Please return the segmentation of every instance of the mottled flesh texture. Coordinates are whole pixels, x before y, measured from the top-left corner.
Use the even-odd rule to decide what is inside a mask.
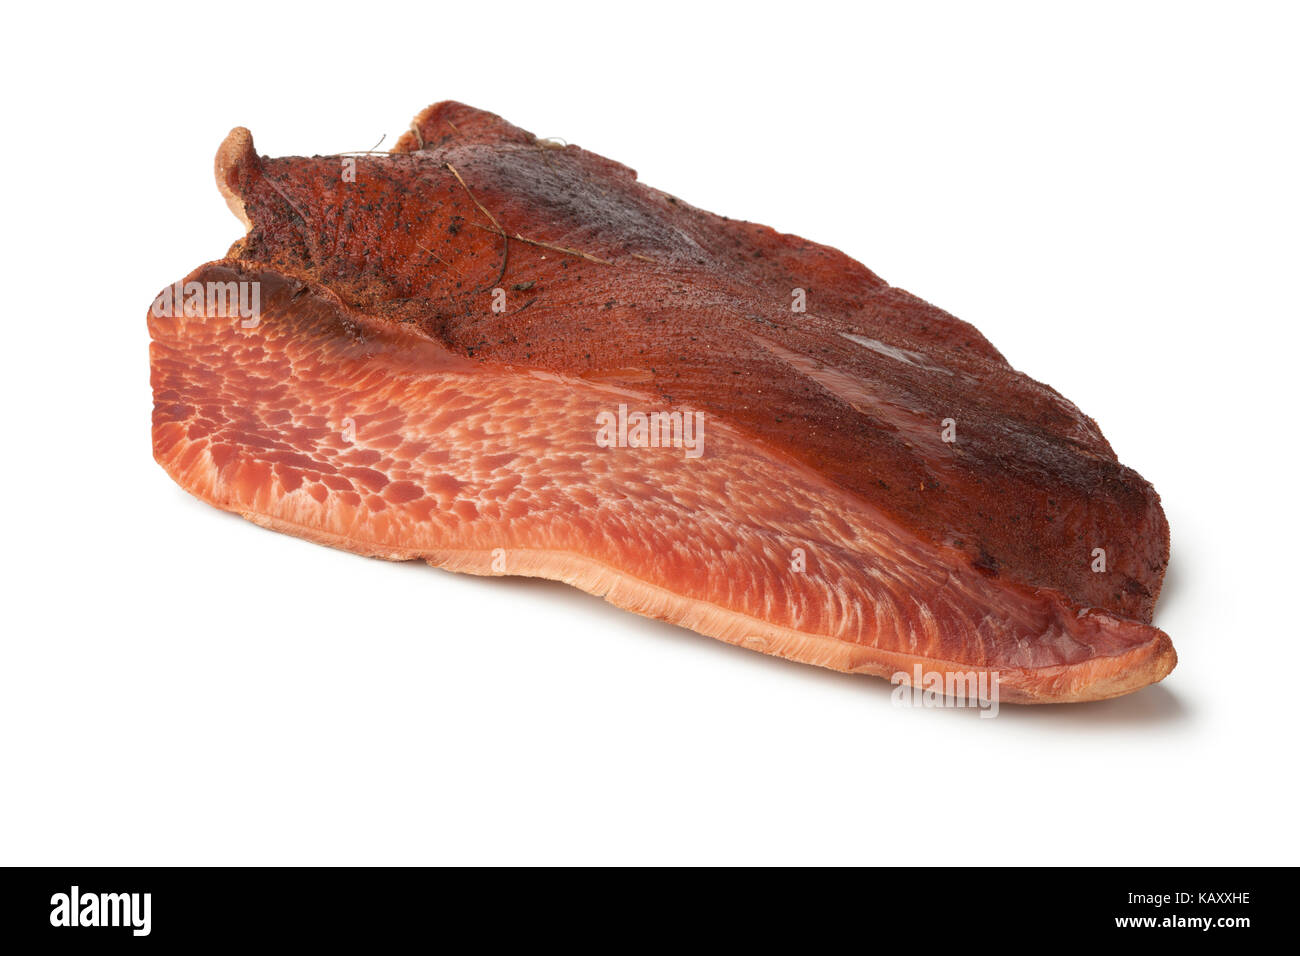
[[[887,283],[841,252],[755,224],[719,217],[637,182],[634,171],[581,149],[539,139],[491,114],[447,101],[422,112],[391,153],[273,159],[257,156],[248,130],[232,130],[216,156],[217,184],[248,232],[225,256],[192,272],[172,308],[150,308],[154,456],[189,493],[262,525],[361,554],[481,574],[533,575],[565,581],[628,609],[772,655],[855,673],[995,676],[1002,702],[1077,702],[1121,695],[1162,679],[1177,661],[1169,637],[1150,623],[1168,557],[1168,529],[1154,489],[1117,459],[1093,421],[1053,390],[1014,370],[975,328]],[[625,447],[597,440],[602,413],[616,414],[626,411],[703,413],[700,447]],[[234,307],[237,283],[258,291],[257,316]],[[187,294],[195,288],[230,290],[227,301]]]

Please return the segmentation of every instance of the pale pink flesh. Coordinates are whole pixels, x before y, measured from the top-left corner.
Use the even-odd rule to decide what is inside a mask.
[[[959,554],[925,543],[806,468],[709,419],[703,457],[688,460],[682,449],[600,448],[595,441],[598,412],[647,405],[636,390],[531,370],[479,365],[350,313],[328,292],[266,274],[244,274],[231,262],[199,270],[194,277],[259,279],[264,289],[263,313],[256,329],[224,316],[152,317],[156,457],[179,484],[206,501],[271,527],[359,553],[392,559],[420,558],[456,571],[534,575],[566,581],[627,608],[760,651],[837,669],[889,676],[919,663],[929,672],[998,672],[1002,699],[1031,703],[1113,697],[1160,678],[1175,662],[1169,638],[1156,628],[1099,611],[1075,611],[1052,592],[1030,590],[986,578]],[[800,552],[807,568],[794,570]]]

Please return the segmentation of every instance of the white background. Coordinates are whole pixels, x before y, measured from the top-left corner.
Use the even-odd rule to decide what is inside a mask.
[[[6,11],[3,448],[5,555],[0,681],[0,862],[44,864],[423,863],[437,862],[1296,863],[1296,507],[1297,24],[1294,6],[1255,4],[905,5],[659,5],[352,3],[284,9],[265,3],[151,7],[22,5]],[[884,277],[976,324],[1017,368],[1056,387],[1098,421],[1120,457],[1156,485],[1173,529],[1173,559],[1156,623],[1173,637],[1181,664],[1163,684],[1111,703],[1002,711],[1000,718],[892,708],[887,683],[785,663],[620,611],[551,582],[482,579],[353,557],[260,529],[189,498],[151,459],[146,310],[157,290],[223,252],[242,233],[212,184],[211,156],[231,126],[248,125],[265,155],[312,154],[391,146],[417,110],[448,97],[489,109],[542,136],[560,137],[636,167],[642,180],[716,212],[770,224],[842,248]]]

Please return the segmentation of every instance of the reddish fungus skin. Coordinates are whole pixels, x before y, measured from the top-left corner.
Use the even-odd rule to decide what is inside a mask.
[[[499,545],[535,555],[522,572],[563,578],[632,608],[782,656],[874,674],[908,662],[1014,672],[1004,696],[1029,702],[1114,696],[1163,678],[1176,661],[1169,638],[1149,624],[1168,560],[1169,530],[1153,487],[1118,461],[1094,422],[1058,393],[1020,373],[973,327],[885,281],[840,252],[767,227],[717,216],[637,182],[633,170],[573,146],[556,146],[479,109],[444,101],[422,112],[389,155],[259,158],[247,130],[234,129],[216,156],[217,185],[250,231],[219,261],[200,268],[187,281],[258,282],[263,316],[251,329],[223,314],[151,316],[155,456],[181,484],[201,497],[263,523],[351,550],[491,574],[481,561]],[[645,409],[700,410],[710,425],[708,453],[696,463],[664,450],[594,448],[592,416],[623,401]],[[784,560],[802,541],[815,569],[792,576]],[[761,641],[744,638],[740,619],[772,628]],[[1094,548],[1105,549],[1106,571],[1094,571]]]

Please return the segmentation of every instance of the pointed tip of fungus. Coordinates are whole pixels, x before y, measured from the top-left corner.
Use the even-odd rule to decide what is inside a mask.
[[[234,127],[218,147],[214,163],[214,173],[218,187],[228,206],[247,229],[251,229],[252,223],[246,213],[242,197],[245,192],[245,186],[249,178],[260,171],[260,161],[255,151],[251,132],[243,127]]]

